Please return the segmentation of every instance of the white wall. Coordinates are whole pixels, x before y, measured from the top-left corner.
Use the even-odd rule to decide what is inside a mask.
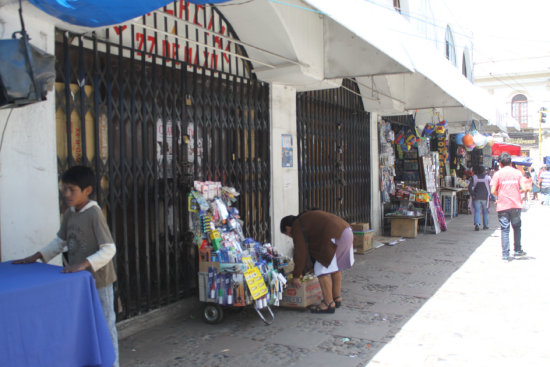
[[[378,132],[378,114],[374,113],[370,113],[370,145],[371,168],[370,172],[371,192],[371,204],[370,223],[371,229],[375,230],[378,235],[384,232],[382,227],[383,223],[382,219],[383,215],[383,207],[381,202],[380,187],[380,168]]]
[[[280,219],[287,215],[297,215],[299,211],[299,203],[298,196],[299,192],[298,183],[298,175],[296,131],[296,90],[291,87],[275,84],[271,84],[271,122],[272,126],[271,145],[271,214],[272,240],[275,247],[280,253],[288,256],[292,256],[293,245],[291,239],[280,232]],[[293,167],[285,168],[282,167],[281,139],[281,134],[291,134],[293,142]]]
[[[5,261],[30,255],[54,238],[59,226],[59,214],[56,151],[55,104],[54,93],[50,91],[46,101],[15,109],[0,109],[0,134],[4,131],[4,138],[0,152],[0,234],[1,260]],[[24,13],[26,27],[31,39],[32,44],[50,53],[54,53],[54,25],[45,23],[38,18]],[[5,39],[11,37],[12,32],[20,29],[19,18],[15,4],[0,7],[0,38]]]

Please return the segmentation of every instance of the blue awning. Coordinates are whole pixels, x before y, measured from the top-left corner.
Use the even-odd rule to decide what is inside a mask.
[[[89,27],[100,27],[122,23],[128,20],[145,14],[160,8],[174,1],[164,0],[30,0],[31,3],[43,11],[70,24]],[[230,0],[192,0],[187,2],[201,5],[226,2]]]
[[[512,157],[512,163],[523,166],[529,166],[529,168],[532,164],[533,163],[531,158],[526,156],[519,156],[515,157]]]

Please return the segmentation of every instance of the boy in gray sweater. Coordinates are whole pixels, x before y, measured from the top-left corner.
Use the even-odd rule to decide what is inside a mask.
[[[16,264],[30,263],[39,260],[47,262],[62,252],[67,250],[68,262],[61,272],[69,273],[87,270],[93,274],[98,292],[113,342],[116,357],[114,367],[119,367],[118,348],[118,339],[116,327],[116,316],[114,310],[114,303],[113,284],[116,280],[116,275],[112,259],[116,252],[116,248],[104,216],[96,201],[90,200],[88,196],[92,195],[95,177],[91,168],[83,166],[74,166],[67,170],[62,176],[64,200],[69,207],[65,212],[56,238],[39,251],[28,257],[12,262]]]

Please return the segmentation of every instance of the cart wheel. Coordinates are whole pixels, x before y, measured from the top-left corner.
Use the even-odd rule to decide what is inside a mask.
[[[223,319],[223,310],[221,306],[217,304],[213,303],[207,303],[204,307],[202,316],[204,321],[207,323],[211,324],[215,324],[220,323]]]

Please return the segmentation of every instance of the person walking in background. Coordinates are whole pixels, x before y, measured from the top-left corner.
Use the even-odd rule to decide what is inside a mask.
[[[479,231],[481,224],[481,213],[483,217],[483,228],[484,230],[489,228],[489,217],[490,195],[490,187],[491,177],[486,174],[486,169],[482,166],[474,167],[474,175],[471,180],[468,188],[470,195],[470,209],[474,214],[474,227],[475,231]]]
[[[497,209],[498,217],[501,227],[501,234],[502,256],[503,260],[508,261],[510,253],[510,226],[512,226],[514,233],[514,256],[523,256],[527,253],[522,250],[521,241],[521,212],[523,205],[521,194],[525,191],[522,181],[522,173],[518,170],[511,167],[511,157],[509,153],[503,152],[499,157],[500,170],[496,172],[491,181],[491,193],[497,197]]]
[[[529,171],[527,169],[524,173],[524,177],[523,182],[525,189],[523,200],[528,203],[530,197],[530,193],[532,190],[533,184],[533,180]]]
[[[547,166],[543,166],[539,174],[538,180],[540,188],[540,191],[543,196],[543,200],[541,204],[546,205],[550,205],[550,171]]]
[[[538,194],[540,191],[539,180],[534,168],[531,167],[530,170],[531,176],[533,180],[532,187],[532,199],[534,200],[538,200]]]

